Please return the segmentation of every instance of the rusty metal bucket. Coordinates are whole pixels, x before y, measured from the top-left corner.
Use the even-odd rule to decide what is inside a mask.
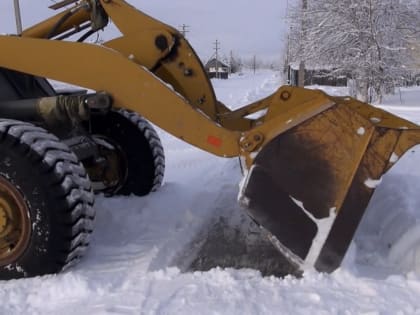
[[[287,258],[293,264],[301,270],[314,267],[319,271],[332,272],[339,266],[348,248],[371,197],[383,174],[393,166],[406,150],[420,142],[420,127],[414,124],[368,104],[349,98],[331,97],[319,91],[310,92],[299,88],[283,87],[279,95],[287,95],[278,106],[278,111],[292,107],[299,112],[299,105],[304,112],[308,105],[292,97],[308,93],[307,100],[316,99],[315,93],[332,105],[269,139],[255,156],[246,155],[249,164],[249,168],[240,191],[239,200],[254,220],[268,231],[275,245]]]

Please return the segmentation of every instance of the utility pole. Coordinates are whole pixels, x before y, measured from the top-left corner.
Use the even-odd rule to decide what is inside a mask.
[[[186,37],[186,34],[191,31],[189,30],[190,26],[185,24],[184,25],[183,23],[180,27],[180,31],[183,36]]]
[[[290,72],[291,68],[290,70],[291,65],[290,64],[290,31],[289,34],[287,36],[287,42],[286,57],[285,66],[283,72],[286,72],[287,70],[287,83],[290,84],[291,84]]]
[[[230,53],[229,66],[229,75],[233,74],[232,73],[232,69],[234,62],[233,52],[231,49]]]
[[[299,65],[298,76],[298,84],[299,88],[304,86],[305,78],[305,61],[301,60]],[[306,23],[305,19],[307,18],[306,15],[306,11],[308,7],[308,0],[302,0],[302,14],[304,15],[302,18],[302,35],[304,39],[306,36]],[[304,50],[304,48],[302,45],[301,49]]]
[[[287,84],[290,84],[291,82],[291,75],[290,71],[291,66],[290,61],[291,61],[290,56],[290,42],[291,26],[289,26],[289,31],[287,37],[286,57],[284,63],[283,73],[287,74]],[[286,8],[285,19],[288,19],[289,17],[289,0],[286,0]]]
[[[19,0],[14,0],[14,4],[15,14],[16,25],[17,33],[18,35],[22,33],[22,24],[21,13],[20,9]]]
[[[214,43],[215,47],[214,45],[216,60],[216,78],[219,78],[220,77],[219,72],[219,57],[218,53],[220,48],[220,43],[217,39]]]

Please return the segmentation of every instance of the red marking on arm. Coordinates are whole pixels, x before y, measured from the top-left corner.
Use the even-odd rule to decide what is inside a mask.
[[[207,139],[207,142],[212,145],[216,147],[220,147],[222,144],[222,139],[219,138],[214,136],[209,135]]]

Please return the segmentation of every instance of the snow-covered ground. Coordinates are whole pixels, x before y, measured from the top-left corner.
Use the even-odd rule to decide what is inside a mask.
[[[21,280],[3,281],[0,287],[0,314],[271,314],[420,314],[420,269],[406,259],[394,259],[399,252],[388,248],[408,228],[414,236],[417,232],[413,227],[420,216],[420,196],[419,152],[411,151],[385,176],[375,195],[342,268],[331,274],[308,272],[302,278],[263,276],[257,268],[268,274],[275,269],[276,254],[260,237],[259,232],[236,205],[240,170],[237,159],[221,159],[194,148],[160,131],[167,158],[167,169],[164,186],[157,192],[142,198],[132,196],[108,198],[99,197],[96,204],[97,214],[96,227],[90,251],[79,265],[61,274]],[[281,84],[281,77],[272,71],[261,71],[256,74],[248,73],[225,80],[213,80],[219,100],[236,107],[269,95]],[[414,121],[420,122],[420,88],[401,90],[401,103],[399,95],[387,98],[383,106]],[[401,242],[400,251],[413,237]],[[216,265],[236,267],[223,268]]]

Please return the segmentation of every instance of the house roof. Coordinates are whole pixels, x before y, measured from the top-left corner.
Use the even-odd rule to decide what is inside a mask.
[[[228,68],[228,65],[225,64],[219,60],[216,60],[216,58],[214,58],[210,59],[206,64],[205,67],[208,68],[212,67],[216,67],[216,66],[221,68],[225,67],[223,68]]]

